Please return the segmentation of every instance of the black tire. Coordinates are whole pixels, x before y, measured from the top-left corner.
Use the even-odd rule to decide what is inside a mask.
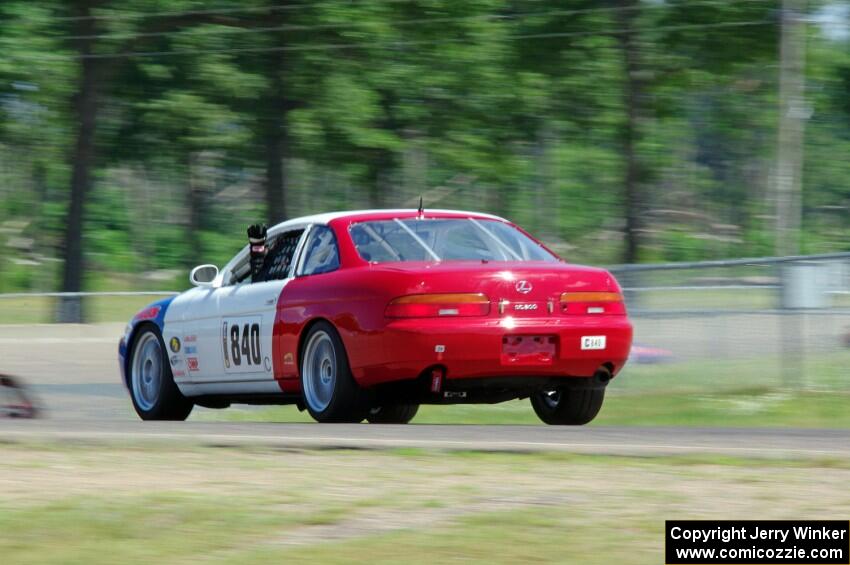
[[[419,408],[419,404],[397,404],[386,406],[379,406],[371,408],[365,418],[372,424],[407,424],[414,418]]]
[[[134,408],[141,420],[163,420],[180,421],[185,420],[193,409],[193,403],[182,395],[174,382],[164,342],[158,328],[151,324],[146,324],[135,335],[129,351],[127,371],[127,382]],[[158,346],[158,363],[156,351]]]
[[[545,423],[551,425],[585,425],[594,419],[600,410],[604,400],[605,388],[561,388],[553,391],[540,391],[533,393],[530,399],[536,415]]]
[[[365,418],[367,405],[365,393],[353,378],[343,343],[336,329],[327,321],[319,321],[310,328],[304,340],[300,357],[301,363],[300,371],[304,404],[312,417],[318,422],[359,423]]]

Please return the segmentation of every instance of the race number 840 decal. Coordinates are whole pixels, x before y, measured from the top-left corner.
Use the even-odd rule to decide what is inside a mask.
[[[221,338],[225,372],[253,372],[264,371],[261,332],[261,318],[251,318],[237,318],[222,320]]]

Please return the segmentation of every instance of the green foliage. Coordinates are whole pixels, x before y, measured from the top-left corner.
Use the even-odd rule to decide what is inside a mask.
[[[623,251],[625,154],[622,133],[631,102],[625,98],[623,15],[633,9],[643,95],[636,148],[640,159],[644,260],[691,260],[772,253],[778,44],[777,2],[641,2],[619,5],[577,0],[540,3],[527,0],[326,1],[280,9],[278,1],[254,0],[240,3],[149,0],[96,2],[93,51],[97,55],[99,100],[93,189],[86,197],[84,244],[89,279],[126,280],[128,286],[149,286],[143,279],[114,275],[184,269],[197,262],[224,263],[242,244],[245,225],[264,217],[279,218],[333,209],[409,205],[423,194],[427,206],[471,208],[503,214],[524,225],[575,261],[618,263]],[[8,0],[0,5],[0,226],[0,290],[55,286],[55,259],[61,256],[69,197],[71,154],[78,132],[72,109],[82,70],[71,5],[55,0]],[[806,253],[849,249],[850,201],[850,51],[846,42],[824,36],[817,24],[808,26],[807,94],[812,116],[807,122],[802,246]],[[284,210],[269,210],[271,190],[283,194]],[[268,175],[276,161],[284,166],[279,186]],[[28,248],[8,246],[21,239],[32,242]]]

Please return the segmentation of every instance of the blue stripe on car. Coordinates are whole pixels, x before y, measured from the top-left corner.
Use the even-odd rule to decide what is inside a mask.
[[[126,384],[126,360],[129,344],[134,336],[138,325],[143,322],[153,322],[159,329],[161,333],[164,329],[164,320],[165,314],[169,306],[175,297],[173,296],[149,304],[139,311],[139,313],[154,307],[159,307],[159,311],[154,318],[144,319],[136,319],[137,315],[132,318],[128,325],[128,328],[124,336],[120,339],[118,348],[119,364],[122,380]]]

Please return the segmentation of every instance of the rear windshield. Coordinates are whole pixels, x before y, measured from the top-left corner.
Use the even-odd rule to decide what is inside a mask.
[[[379,221],[370,221],[353,224],[350,229],[351,236],[360,256],[365,260],[371,262],[484,260],[489,261],[547,261],[554,262],[558,259],[533,240],[515,228],[500,221],[468,218],[448,219],[416,219],[410,218]]]

